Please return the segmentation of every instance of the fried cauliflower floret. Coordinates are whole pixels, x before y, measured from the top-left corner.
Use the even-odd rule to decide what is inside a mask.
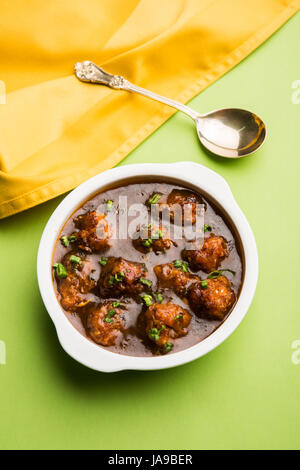
[[[107,302],[107,301],[99,305],[93,305],[89,307],[85,315],[83,322],[84,323],[87,335],[95,342],[104,346],[111,346],[122,339],[124,330],[125,329],[123,315],[123,310],[119,308],[120,302]]]
[[[98,284],[101,297],[119,297],[123,295],[128,296],[134,296],[139,294],[144,290],[144,286],[140,279],[145,277],[147,270],[143,263],[132,262],[120,257],[119,258],[109,257],[105,266],[102,267]]]
[[[198,250],[184,250],[182,254],[183,258],[188,262],[191,268],[196,271],[202,270],[208,273],[212,271],[217,270],[221,263],[228,255],[227,241],[221,236],[217,236],[211,233],[210,237],[204,239],[203,246]]]
[[[78,216],[74,221],[76,227],[80,230],[74,234],[77,238],[80,249],[89,252],[102,252],[106,250],[110,247],[110,238],[112,235],[112,231],[110,226],[106,219],[106,215],[98,212],[94,210]]]
[[[220,276],[215,279],[207,279],[194,284],[190,289],[188,297],[190,307],[194,312],[200,316],[202,316],[217,320],[223,320],[233,305],[236,299],[235,293],[233,291],[231,282],[224,276]]]
[[[191,315],[187,310],[175,304],[170,302],[166,303],[156,303],[150,306],[146,311],[144,315],[146,336],[157,345],[161,352],[167,353],[172,350],[174,339],[187,335],[187,328],[191,320]]]
[[[62,260],[61,264],[65,269],[65,277],[59,277],[56,269],[56,276],[58,291],[61,297],[61,304],[64,309],[72,312],[82,308],[89,302],[86,294],[92,291],[96,284],[95,280],[91,277],[93,270],[93,266],[90,260],[86,259],[82,253],[74,251],[66,254]]]
[[[139,251],[143,253],[147,253],[153,250],[155,253],[164,252],[172,247],[173,243],[171,239],[167,230],[161,226],[157,226],[153,224],[149,224],[147,227],[143,227],[142,229],[137,231],[136,235],[139,236],[132,241],[134,247]]]
[[[158,280],[159,286],[161,288],[170,289],[174,291],[177,295],[181,297],[185,297],[191,285],[199,279],[198,277],[188,272],[186,264],[178,260],[172,262],[160,265],[155,265],[154,270],[155,274]]]
[[[169,213],[171,222],[176,222],[174,223],[180,224],[185,222],[189,224],[195,224],[197,215],[197,206],[203,203],[202,199],[197,195],[191,191],[187,190],[175,189],[168,195],[166,203],[160,202],[159,204],[161,212],[168,211]]]

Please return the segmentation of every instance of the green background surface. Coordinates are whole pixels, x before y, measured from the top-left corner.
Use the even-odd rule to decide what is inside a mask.
[[[253,304],[241,325],[225,343],[201,359],[174,369],[152,372],[127,371],[113,374],[102,374],[85,368],[66,355],[59,344],[54,327],[41,301],[36,280],[36,256],[40,237],[47,220],[62,198],[58,198],[26,212],[2,221],[0,225],[1,266],[0,299],[0,340],[6,341],[7,363],[0,366],[0,448],[115,449],[162,449],[299,448],[300,426],[299,392],[300,388],[300,366],[292,363],[292,342],[300,338],[299,293],[299,188],[300,182],[299,128],[300,104],[292,104],[292,83],[300,77],[300,16],[299,12],[263,45],[234,69],[194,99],[191,104],[195,109],[205,112],[218,107],[235,106],[254,110],[266,120],[269,135],[265,145],[253,156],[235,161],[207,156],[200,147],[191,120],[178,113],[126,158],[121,164],[144,162],[168,162],[190,160],[203,164],[224,176],[251,225],[257,240],[260,262],[259,282]]]

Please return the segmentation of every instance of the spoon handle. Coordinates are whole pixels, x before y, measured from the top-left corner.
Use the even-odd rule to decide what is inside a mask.
[[[86,82],[98,84],[103,84],[114,89],[124,90],[137,93],[159,102],[161,102],[178,110],[183,112],[193,119],[195,120],[200,117],[199,113],[181,103],[155,93],[135,85],[119,75],[115,75],[109,74],[92,62],[88,61],[75,63],[75,76],[80,80]]]

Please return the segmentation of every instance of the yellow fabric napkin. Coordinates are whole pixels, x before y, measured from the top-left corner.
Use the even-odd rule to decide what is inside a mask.
[[[19,212],[56,196],[74,187],[89,177],[113,166],[167,119],[175,110],[139,96],[98,86],[80,83],[73,74],[74,62],[90,59],[110,72],[123,75],[132,82],[180,101],[186,102],[239,62],[269,36],[300,8],[299,0],[55,0],[2,0],[0,4],[0,103],[4,101],[3,89],[6,85],[6,104],[0,104],[0,219]]]

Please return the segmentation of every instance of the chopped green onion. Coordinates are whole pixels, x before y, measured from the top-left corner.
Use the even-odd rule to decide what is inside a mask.
[[[149,280],[145,278],[141,277],[140,280],[140,281],[142,284],[148,286],[146,287],[151,287],[152,285],[152,281]]]
[[[77,240],[77,236],[76,235],[72,235],[68,237],[68,241],[71,243],[75,242]]]
[[[114,204],[112,200],[108,200],[106,204],[107,211],[113,210],[112,209]]]
[[[120,272],[118,278],[118,273],[114,273],[116,274],[110,276],[109,283],[111,285],[115,284],[119,282],[123,282],[121,281],[123,280],[125,276],[124,272]]]
[[[225,269],[221,270],[217,270],[213,271],[212,272],[208,274],[207,278],[210,279],[215,279],[222,275],[225,272],[229,272],[234,275],[236,274],[235,271],[233,271],[229,269]]]
[[[68,237],[66,236],[62,236],[60,239],[61,243],[66,247],[68,247],[70,242],[69,241]]]
[[[160,228],[153,236],[153,238],[157,239],[162,238],[163,238],[163,232]]]
[[[183,317],[183,315],[184,314],[180,313],[177,315],[176,316],[174,319],[174,321],[176,321],[180,319],[180,321]]]
[[[108,258],[104,257],[101,257],[100,262],[99,260],[99,264],[102,266],[105,266],[107,264]]]
[[[81,258],[77,256],[73,255],[71,255],[69,259],[71,263],[78,264],[81,262]]]
[[[179,268],[185,273],[189,272],[188,271],[187,263],[180,260],[175,260],[173,263],[173,264],[175,268]]]
[[[204,232],[208,232],[206,231],[210,232],[212,229],[212,228],[209,224],[205,224],[204,227]]]
[[[147,248],[151,246],[153,242],[151,238],[150,238],[148,239],[147,239],[142,242],[143,246],[147,247]]]
[[[203,288],[207,288],[208,287],[208,283],[207,280],[202,280],[201,283],[201,287]]]
[[[112,303],[112,305],[115,309],[116,308],[121,306],[121,302],[117,301],[116,301]]]
[[[182,264],[182,261],[180,260],[175,260],[173,263],[175,268],[181,268]]]
[[[148,334],[149,338],[154,340],[157,341],[159,340],[160,335],[162,331],[166,328],[163,324],[159,330],[156,328],[152,328],[150,329]]]
[[[107,323],[112,323],[113,321],[112,317],[116,314],[116,310],[112,309],[110,309],[104,320]]]
[[[62,278],[62,279],[67,277],[67,272],[63,264],[59,263],[55,263],[53,266],[53,267],[56,271],[56,275],[60,278]]]
[[[185,261],[182,265],[181,270],[185,273],[189,272],[188,271],[187,263]]]
[[[118,282],[122,282],[122,280],[123,280],[125,276],[124,272],[120,272],[119,274],[119,278],[117,272],[114,276],[115,281]]]
[[[149,338],[153,340],[157,341],[159,340],[159,336],[157,328],[151,328],[148,333]]]
[[[152,296],[150,295],[142,295],[141,297],[147,307],[150,307],[152,304]]]
[[[163,351],[166,353],[170,352],[173,348],[173,344],[170,342],[166,342],[164,346]]]
[[[160,303],[164,302],[163,301],[163,297],[161,293],[159,292],[155,293],[154,291],[153,294],[153,295],[156,301]]]
[[[149,199],[147,202],[149,203],[147,204],[155,204],[159,201],[162,196],[162,195],[157,193],[155,194],[150,198]]]

